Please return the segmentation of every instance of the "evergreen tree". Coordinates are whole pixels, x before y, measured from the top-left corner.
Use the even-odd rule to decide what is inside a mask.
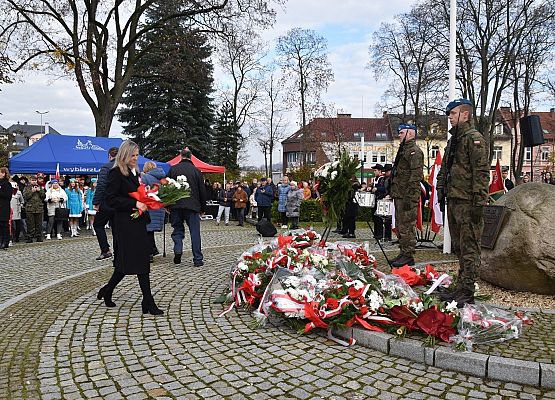
[[[164,161],[179,153],[185,146],[189,147],[196,156],[204,160],[210,160],[212,129],[215,117],[210,95],[213,91],[212,65],[210,58],[212,49],[207,43],[205,36],[176,20],[170,20],[161,27],[148,33],[140,44],[142,48],[148,46],[152,48],[139,62],[122,101],[125,107],[118,113],[119,120],[125,124],[124,133],[137,142],[145,156]],[[171,13],[175,13],[180,4],[177,0],[158,2],[148,14],[149,20],[156,21]]]
[[[225,102],[222,106],[218,114],[218,117],[214,131],[213,141],[214,155],[213,161],[219,165],[225,166],[227,170],[233,173],[238,171],[239,167],[237,161],[238,152],[241,144],[241,136],[238,128],[234,122],[232,107],[229,102]]]

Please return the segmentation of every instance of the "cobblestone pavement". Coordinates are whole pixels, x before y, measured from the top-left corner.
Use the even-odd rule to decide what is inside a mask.
[[[441,398],[454,399],[555,398],[555,392],[514,384],[485,380],[416,363],[361,347],[343,348],[316,334],[301,336],[289,329],[270,325],[261,329],[250,329],[251,315],[243,310],[233,311],[223,318],[216,318],[222,306],[212,302],[227,288],[226,275],[232,262],[246,246],[256,241],[256,232],[251,228],[226,227],[230,234],[226,235],[215,229],[204,229],[205,268],[196,270],[189,259],[180,266],[174,266],[169,258],[157,257],[152,270],[153,291],[158,304],[165,312],[164,317],[142,316],[140,308],[140,292],[135,277],[126,277],[113,295],[117,308],[109,309],[96,299],[97,290],[112,274],[109,266],[66,281],[26,297],[0,312],[0,399],[86,399],[208,398],[221,399],[294,399]],[[98,266],[98,262],[90,261],[97,253],[97,242],[88,237],[13,249],[0,255],[2,298],[9,298],[50,281]],[[58,265],[69,259],[86,259],[71,267]],[[18,254],[28,259],[22,265],[13,260]],[[31,266],[33,279],[26,277]],[[9,272],[3,268],[10,259]],[[50,266],[43,260],[53,259]],[[10,282],[22,279],[27,283]]]

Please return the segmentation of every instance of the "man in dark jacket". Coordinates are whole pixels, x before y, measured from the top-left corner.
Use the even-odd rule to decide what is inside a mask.
[[[23,196],[25,201],[25,205],[27,218],[27,243],[32,243],[34,237],[37,242],[42,242],[42,224],[44,212],[44,200],[46,196],[44,189],[42,189],[38,183],[37,177],[31,177],[29,185],[27,185],[23,192]]]
[[[174,205],[170,207],[171,210],[170,219],[173,230],[171,237],[174,243],[174,264],[180,264],[183,251],[184,227],[184,222],[186,222],[190,232],[194,266],[199,267],[204,266],[201,248],[200,221],[200,216],[204,215],[206,206],[206,197],[203,174],[194,166],[191,160],[192,153],[187,147],[181,152],[182,161],[169,169],[168,177],[175,179],[181,175],[186,176],[190,187],[190,197],[180,200]]]
[[[101,252],[100,256],[97,257],[96,260],[101,260],[112,257],[112,254],[105,230],[105,226],[109,220],[113,232],[114,228],[113,220],[114,210],[105,202],[105,195],[109,172],[113,167],[115,158],[118,152],[118,147],[111,147],[108,152],[108,157],[109,161],[102,166],[100,170],[97,182],[97,186],[93,200],[94,209],[97,211],[93,225]],[[114,252],[116,247],[114,242]]]
[[[259,181],[261,182],[261,186],[256,190],[255,197],[258,207],[258,221],[265,217],[271,223],[271,212],[272,202],[274,198],[274,194],[272,186],[268,182],[267,178],[263,178]]]

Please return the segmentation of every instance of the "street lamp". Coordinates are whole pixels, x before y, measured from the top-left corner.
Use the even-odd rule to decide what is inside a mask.
[[[36,110],[35,112],[39,114],[40,114],[41,122],[41,138],[43,134],[44,136],[44,130],[43,119],[43,115],[48,113],[50,111],[39,112],[41,111]]]

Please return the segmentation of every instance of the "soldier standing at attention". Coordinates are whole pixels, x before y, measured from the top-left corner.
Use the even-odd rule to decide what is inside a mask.
[[[462,307],[465,303],[474,304],[474,296],[476,272],[480,265],[481,245],[481,237],[483,226],[483,208],[488,198],[488,188],[490,176],[488,151],[484,138],[481,133],[474,128],[471,122],[472,116],[472,105],[468,99],[458,99],[449,103],[445,109],[452,127],[450,131],[451,137],[446,148],[442,166],[437,178],[437,187],[439,199],[447,199],[448,206],[447,215],[454,253],[459,257],[459,269],[456,287],[454,291],[440,294],[440,298],[445,301],[457,301],[458,307]]]
[[[423,178],[423,162],[424,158],[422,150],[416,145],[416,135],[417,129],[415,125],[409,124],[401,124],[398,128],[399,136],[401,143],[394,167],[393,178],[391,189],[391,196],[394,200],[396,226],[398,233],[400,249],[400,253],[397,257],[393,259],[391,265],[394,267],[401,267],[405,265],[414,265],[414,258],[416,242],[416,238],[415,227],[416,223],[418,202],[420,195],[420,182]]]

